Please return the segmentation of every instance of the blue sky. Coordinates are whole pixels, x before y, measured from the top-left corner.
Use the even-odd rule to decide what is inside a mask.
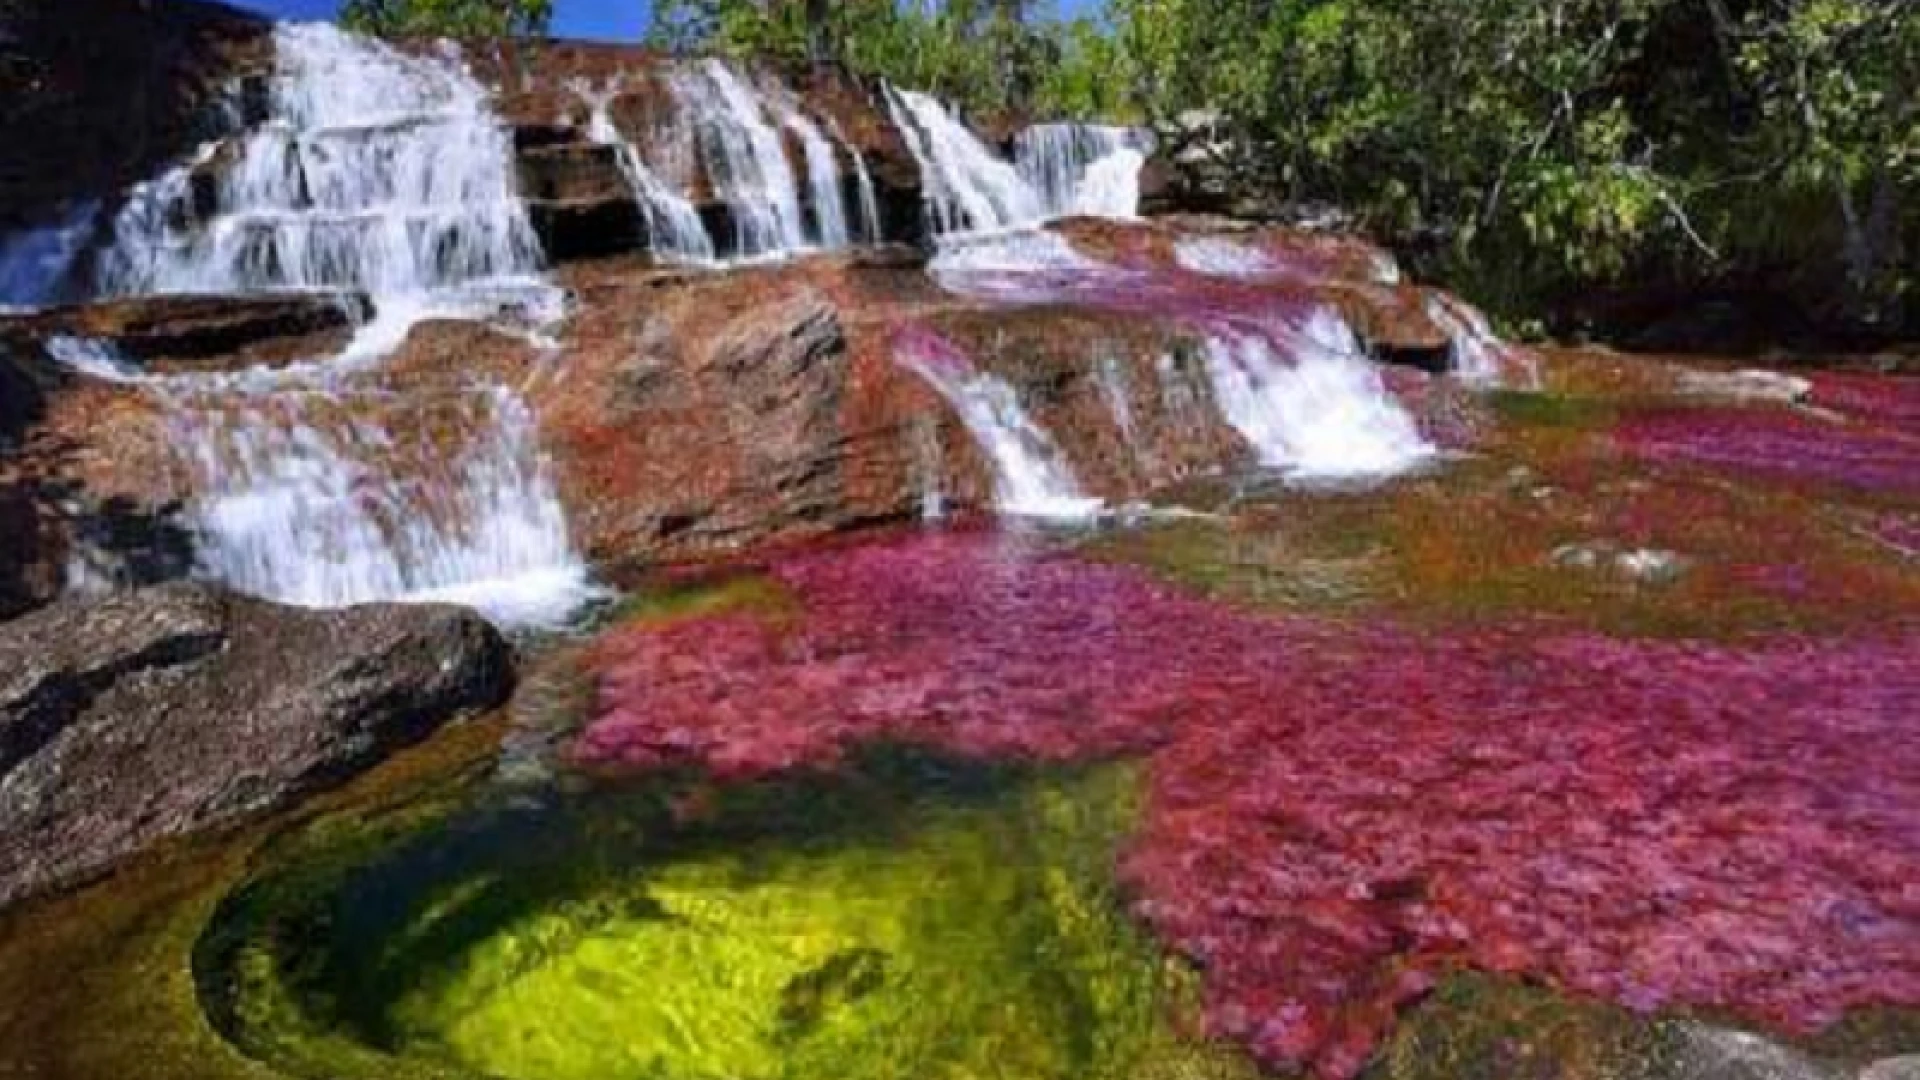
[[[552,33],[561,37],[616,41],[634,41],[643,34],[648,21],[649,0],[555,0]],[[229,0],[241,6],[281,18],[310,19],[330,19],[339,6],[339,0]],[[1062,11],[1077,12],[1095,7],[1098,0],[1055,0],[1055,5]]]

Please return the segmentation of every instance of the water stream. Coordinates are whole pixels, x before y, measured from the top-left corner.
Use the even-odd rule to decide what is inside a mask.
[[[1214,397],[1225,419],[1252,445],[1263,463],[1303,479],[1387,476],[1407,471],[1430,459],[1436,451],[1421,435],[1411,416],[1393,400],[1348,327],[1331,309],[1320,308],[1299,328],[1280,324],[1218,327],[1206,339],[1205,354]]]
[[[1063,451],[1051,436],[1029,417],[1015,388],[995,375],[978,370],[958,348],[931,332],[904,333],[896,343],[896,354],[902,363],[932,386],[954,410],[992,465],[996,508],[1004,514],[1044,519],[1073,520],[1096,516],[1104,503],[1084,494]]]
[[[335,606],[379,600],[460,600],[512,625],[560,622],[584,595],[586,572],[575,552],[527,410],[513,388],[453,373],[433,390],[394,393],[375,376],[415,323],[428,318],[513,319],[535,328],[558,316],[559,294],[540,279],[540,249],[512,185],[510,143],[484,92],[450,50],[415,56],[323,25],[284,25],[275,31],[276,61],[269,120],[243,141],[218,183],[217,210],[198,221],[186,205],[193,169],[222,151],[205,152],[139,192],[119,218],[101,278],[105,291],[250,293],[342,287],[368,293],[377,313],[343,352],[277,371],[148,380],[146,387],[162,401],[192,482],[190,512],[205,573],[245,591],[299,605]]]
[[[710,263],[716,258],[713,242],[694,204],[655,173],[632,142],[619,130],[611,115],[611,104],[620,91],[617,82],[598,89],[581,79],[569,85],[589,106],[588,136],[599,144],[615,147],[620,170],[641,209],[648,228],[648,244],[652,255],[663,260],[701,264]]]

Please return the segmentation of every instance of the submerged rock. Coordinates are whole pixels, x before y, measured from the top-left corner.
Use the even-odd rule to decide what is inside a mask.
[[[96,603],[68,600],[0,627],[0,904],[77,883],[162,840],[237,823],[344,779],[398,747],[417,741],[457,715],[501,703],[512,681],[509,646],[473,613],[454,607],[379,605],[324,612],[302,611],[189,583],[118,594]]]

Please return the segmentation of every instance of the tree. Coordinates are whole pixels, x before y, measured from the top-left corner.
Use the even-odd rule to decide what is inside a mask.
[[[382,35],[430,35],[460,38],[489,38],[544,35],[552,14],[552,0],[347,0],[340,17],[341,24],[351,29]]]

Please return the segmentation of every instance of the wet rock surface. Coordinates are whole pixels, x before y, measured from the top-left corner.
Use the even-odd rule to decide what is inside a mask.
[[[73,598],[0,627],[0,904],[73,885],[162,840],[233,825],[345,779],[395,748],[417,741],[454,717],[499,704],[512,685],[510,650],[496,632],[463,608],[385,605],[324,612],[299,611],[184,582],[90,601]]]
[[[372,314],[366,297],[349,293],[304,293],[284,295],[249,295],[151,296],[111,300],[0,321],[0,334],[41,339],[58,334],[107,341],[153,372],[228,371],[259,365],[272,365],[329,355],[342,347],[353,324]]]

